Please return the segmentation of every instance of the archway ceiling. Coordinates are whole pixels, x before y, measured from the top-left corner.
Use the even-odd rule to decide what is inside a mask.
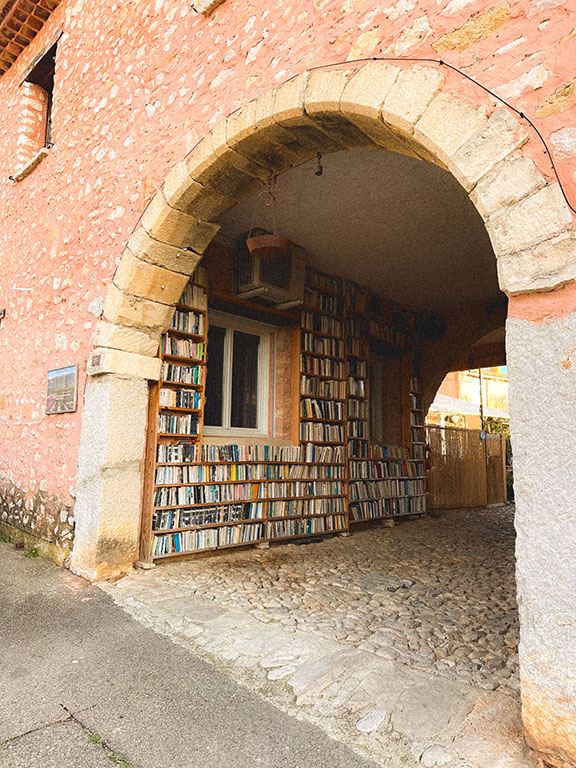
[[[451,174],[427,162],[383,150],[351,150],[328,155],[323,158],[324,174],[315,176],[316,161],[311,161],[278,177],[277,206],[277,232],[306,249],[310,266],[352,279],[406,306],[423,311],[437,312],[473,301],[494,301],[502,297],[497,281],[496,260],[484,223],[463,189]],[[221,216],[221,235],[234,240],[249,229],[253,220],[255,203],[253,196]],[[273,231],[272,209],[266,207],[262,195],[257,204],[255,226]]]

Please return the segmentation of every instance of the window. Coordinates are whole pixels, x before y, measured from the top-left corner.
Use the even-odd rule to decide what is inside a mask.
[[[265,325],[221,313],[210,313],[209,318],[205,415],[204,420],[206,434],[218,435],[232,432],[236,435],[268,434],[268,406],[270,383],[270,331]]]
[[[48,147],[52,145],[52,104],[54,85],[55,65],[57,44],[54,44],[40,59],[34,66],[32,70],[27,74],[25,81],[36,86],[36,94],[43,106],[42,114],[43,120],[41,141],[40,142],[43,146]]]

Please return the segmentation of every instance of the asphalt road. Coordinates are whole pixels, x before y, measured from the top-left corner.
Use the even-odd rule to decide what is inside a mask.
[[[257,768],[375,768],[375,763],[363,759],[316,727],[289,716],[238,684],[221,671],[131,619],[108,596],[81,579],[41,558],[27,558],[10,544],[0,542],[0,768],[108,768],[115,764],[125,768]]]

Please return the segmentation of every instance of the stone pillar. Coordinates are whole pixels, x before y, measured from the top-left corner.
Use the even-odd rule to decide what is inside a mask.
[[[108,373],[89,379],[86,387],[77,475],[75,516],[76,526],[74,547],[71,559],[71,568],[74,572],[91,580],[100,580],[127,572],[138,556],[143,461],[145,452],[148,398],[148,382],[143,379],[124,377],[114,373]]]
[[[507,350],[510,387],[511,428],[514,462],[514,482],[517,506],[517,583],[520,618],[520,662],[523,717],[529,744],[553,766],[576,766],[576,310],[576,291],[571,287],[550,293],[516,297],[511,300],[507,328]]]

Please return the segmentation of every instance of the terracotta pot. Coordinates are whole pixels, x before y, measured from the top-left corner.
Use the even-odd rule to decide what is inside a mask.
[[[269,234],[252,237],[247,239],[247,247],[251,253],[259,258],[264,259],[278,258],[284,255],[288,250],[291,242],[285,237]]]

